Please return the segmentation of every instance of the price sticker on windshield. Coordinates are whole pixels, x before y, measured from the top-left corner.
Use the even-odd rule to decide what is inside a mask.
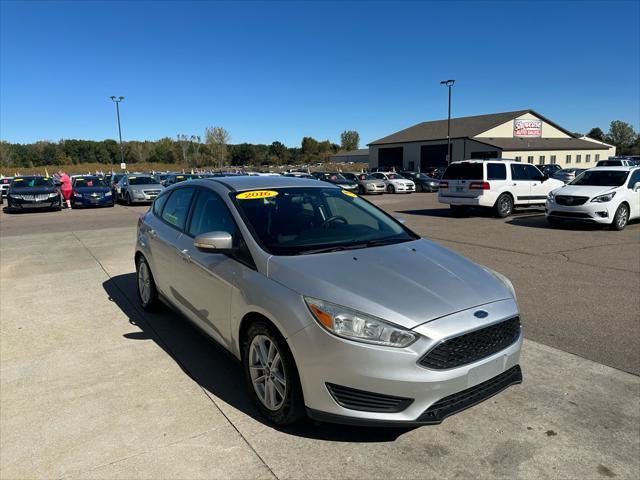
[[[277,196],[278,192],[270,190],[257,190],[255,191],[250,191],[241,193],[236,196],[237,199],[244,200],[259,199],[273,197]]]
[[[357,195],[349,191],[343,189],[342,192],[344,194],[351,197],[356,198],[357,198]]]

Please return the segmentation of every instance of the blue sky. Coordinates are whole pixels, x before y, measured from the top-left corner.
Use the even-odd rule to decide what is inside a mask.
[[[441,79],[454,78],[453,117],[532,108],[573,131],[586,131],[596,125],[606,130],[612,119],[625,120],[638,129],[640,121],[640,2],[480,2],[231,2],[22,2],[2,1],[0,8],[0,138],[13,142],[71,138],[94,139],[117,138],[114,107],[108,97],[121,94],[123,140],[154,139],[184,133],[202,135],[206,126],[224,126],[232,135],[231,142],[270,143],[276,139],[290,146],[299,145],[303,135],[338,142],[341,130],[357,129],[363,144],[421,121],[447,117],[446,88],[438,84]]]

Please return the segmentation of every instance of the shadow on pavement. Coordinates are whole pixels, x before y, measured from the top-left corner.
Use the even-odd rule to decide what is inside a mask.
[[[608,226],[604,225],[581,222],[563,221],[557,224],[549,225],[544,214],[525,217],[512,217],[507,223],[515,226],[524,227],[546,229],[577,231],[591,231],[606,230]],[[638,222],[630,221],[629,226]]]
[[[437,208],[423,209],[405,210],[397,211],[397,213],[402,214],[437,217],[456,219],[462,219],[471,217],[488,218],[498,219],[495,215],[492,209],[486,208],[478,208],[470,207],[467,212],[467,213],[462,216],[457,216],[448,208]],[[544,215],[544,211],[536,209],[527,209],[525,210],[515,210],[513,213],[513,218]]]
[[[102,284],[109,297],[127,316],[130,323],[142,330],[123,334],[125,338],[136,341],[145,340],[152,340],[174,359],[183,371],[193,380],[213,396],[223,401],[263,424],[289,434],[313,439],[344,442],[390,442],[413,428],[372,428],[313,423],[309,421],[290,427],[275,427],[264,420],[252,403],[245,382],[240,363],[222,347],[211,340],[187,319],[166,307],[162,308],[156,313],[150,313],[143,310],[137,305],[136,280],[134,272],[113,277]]]

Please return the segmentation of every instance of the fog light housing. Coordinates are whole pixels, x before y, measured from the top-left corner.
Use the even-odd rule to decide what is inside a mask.
[[[599,211],[601,212],[596,212],[597,215],[602,218],[608,218],[608,212],[606,211]]]

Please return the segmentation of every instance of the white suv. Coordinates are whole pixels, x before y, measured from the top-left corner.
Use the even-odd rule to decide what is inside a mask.
[[[561,181],[549,178],[533,165],[507,160],[466,160],[451,163],[445,172],[440,182],[438,197],[440,203],[449,204],[454,213],[464,213],[468,206],[493,208],[497,216],[503,218],[509,216],[515,207],[520,206],[544,205],[546,199],[549,192],[564,185]]]
[[[583,221],[592,223],[609,224],[613,230],[623,230],[629,220],[640,217],[640,167],[596,167],[584,172],[569,184],[550,192],[546,204],[546,217],[550,224],[555,224],[563,220]]]

